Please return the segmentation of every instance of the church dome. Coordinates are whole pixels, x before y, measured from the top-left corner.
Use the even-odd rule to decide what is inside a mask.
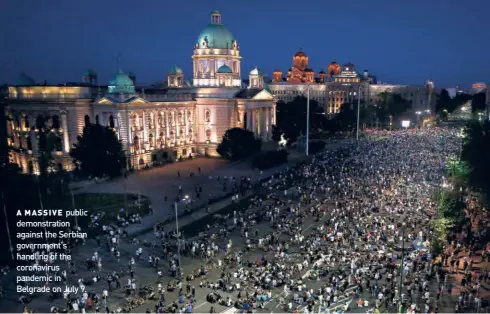
[[[120,70],[109,83],[109,88],[108,92],[112,94],[117,94],[121,93],[126,94],[131,94],[135,93],[135,90],[134,83],[131,79],[127,73],[122,72],[122,70]]]
[[[295,56],[296,57],[307,57],[307,56],[304,52],[300,51],[296,53]]]
[[[13,85],[20,86],[30,86],[35,85],[35,80],[29,76],[24,73],[21,73],[15,82],[15,84]]]
[[[182,74],[183,72],[181,68],[176,65],[173,65],[169,70],[168,74]]]
[[[218,68],[217,73],[233,73],[231,68],[230,67],[226,65],[222,65],[222,66]]]
[[[197,40],[197,46],[202,47],[203,41],[207,43],[205,48],[212,48],[231,49],[235,40],[233,35],[221,22],[221,15],[219,11],[215,11],[211,12],[212,20],[210,24],[203,29],[199,36]]]

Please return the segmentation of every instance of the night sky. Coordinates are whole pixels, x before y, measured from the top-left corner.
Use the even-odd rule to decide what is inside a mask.
[[[246,0],[236,1],[224,0],[188,1],[160,0],[1,0],[0,8],[0,83],[13,83],[21,71],[41,82],[57,83],[80,81],[81,75],[87,68],[94,68],[99,73],[99,83],[105,84],[119,68],[136,73],[138,83],[154,83],[165,79],[168,70],[174,63],[183,68],[186,79],[192,78],[192,49],[200,32],[210,21],[209,13],[215,9],[221,11],[223,22],[233,33],[241,48],[243,77],[256,65],[272,77],[273,68],[279,68],[285,73],[291,65],[293,55],[301,48],[309,56],[310,66],[316,72],[326,68],[331,61],[355,63],[358,73],[367,69],[380,80],[400,84],[422,84],[428,79],[434,80],[436,87],[447,87],[457,84],[468,86],[474,82],[490,82],[490,43],[488,39],[490,28],[490,0],[345,0],[341,1],[325,0]]]

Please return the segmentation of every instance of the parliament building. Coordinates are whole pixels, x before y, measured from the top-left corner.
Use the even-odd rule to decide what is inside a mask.
[[[222,23],[222,15],[217,11],[212,11],[209,23],[202,31],[195,42],[192,57],[193,67],[192,84],[186,84],[184,72],[176,65],[170,67],[166,76],[167,87],[138,87],[135,74],[120,70],[106,86],[98,84],[96,71],[89,70],[83,74],[81,83],[69,83],[57,85],[38,84],[28,75],[22,74],[13,86],[9,86],[6,109],[8,140],[12,148],[10,159],[20,165],[24,173],[39,173],[37,158],[38,154],[38,141],[36,121],[44,121],[56,138],[54,157],[57,169],[73,170],[73,162],[68,153],[87,123],[98,123],[112,128],[122,142],[129,161],[129,168],[138,169],[157,161],[173,160],[198,155],[217,156],[216,148],[226,130],[237,127],[252,131],[256,137],[266,141],[271,139],[272,127],[275,123],[276,115],[275,99],[264,80],[263,72],[256,67],[248,73],[249,84],[247,88],[242,88],[240,46],[234,36]]]

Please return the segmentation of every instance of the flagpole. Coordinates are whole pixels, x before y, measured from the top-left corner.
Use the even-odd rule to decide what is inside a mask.
[[[8,221],[5,202],[3,191],[2,190],[1,195],[3,204],[3,208],[5,217],[5,220],[7,232],[10,248],[11,256],[13,262],[14,260],[13,248],[12,244],[10,231]]]

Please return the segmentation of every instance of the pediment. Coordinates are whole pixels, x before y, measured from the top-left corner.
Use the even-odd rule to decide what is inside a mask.
[[[109,97],[104,97],[100,99],[95,103],[100,104],[112,104],[116,103],[115,100],[114,100]]]
[[[144,99],[140,97],[136,96],[135,96],[133,97],[132,97],[126,100],[125,103],[129,103],[133,104],[138,103],[147,103],[149,102]]]
[[[273,95],[266,90],[265,89],[261,91],[254,96],[253,95],[252,99],[257,100],[274,100],[274,99]]]

